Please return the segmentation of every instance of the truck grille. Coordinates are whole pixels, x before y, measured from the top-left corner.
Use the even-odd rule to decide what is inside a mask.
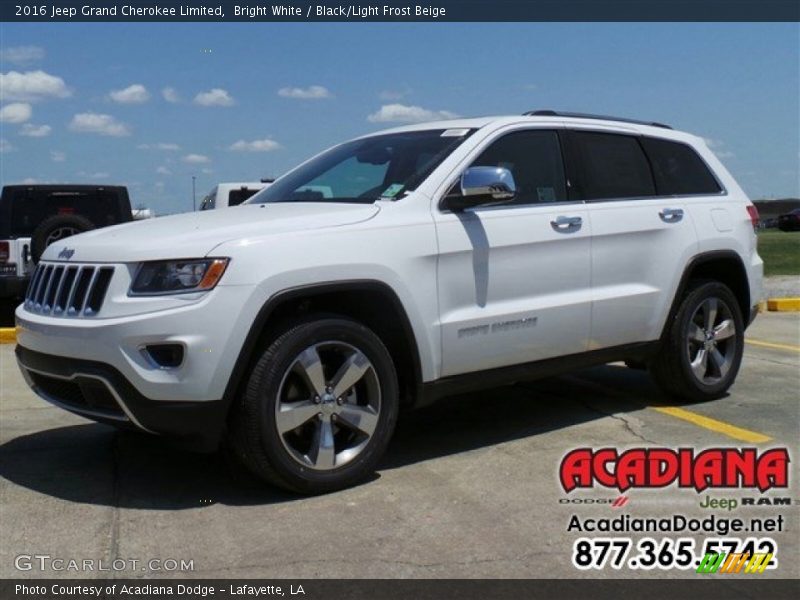
[[[31,312],[71,317],[94,316],[100,312],[114,271],[113,266],[43,264],[38,265],[31,279],[25,298],[25,309]]]

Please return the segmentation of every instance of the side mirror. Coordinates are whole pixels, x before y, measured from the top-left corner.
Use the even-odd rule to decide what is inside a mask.
[[[478,166],[469,168],[462,174],[460,182],[461,196],[454,196],[445,198],[444,206],[455,213],[471,207],[506,202],[513,199],[516,194],[516,186],[513,176],[509,170],[503,167]]]

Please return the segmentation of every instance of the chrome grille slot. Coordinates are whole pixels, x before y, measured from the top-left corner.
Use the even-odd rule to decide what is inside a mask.
[[[25,305],[27,310],[38,313],[74,317],[96,315],[101,309],[115,270],[114,266],[76,265],[50,265],[40,264],[36,269],[26,294]]]
[[[64,270],[64,267],[60,266],[54,268],[53,274],[46,293],[44,304],[42,308],[43,312],[51,312],[54,306],[55,298],[60,286]]]
[[[73,287],[76,277],[78,271],[78,267],[71,266],[66,270],[61,287],[55,302],[54,311],[55,314],[60,314],[65,311],[69,297]]]
[[[104,267],[99,269],[96,275],[86,303],[85,314],[88,316],[95,314],[99,311],[108,288],[114,271],[113,267]]]
[[[53,268],[52,266],[46,266],[40,282],[39,282],[34,300],[36,310],[41,310],[42,303],[49,284]]]
[[[83,310],[89,286],[94,275],[94,267],[83,267],[80,272],[74,293],[69,303],[67,312],[69,316],[75,316]]]
[[[42,266],[37,266],[30,281],[25,295],[26,305],[32,302],[32,296],[36,289],[43,272]]]

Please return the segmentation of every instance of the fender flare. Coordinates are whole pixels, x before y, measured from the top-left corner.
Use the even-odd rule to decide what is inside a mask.
[[[721,259],[732,259],[738,264],[747,281],[747,271],[739,254],[732,250],[715,250],[698,254],[689,259],[685,266],[677,287],[659,339],[663,341],[666,334],[678,310],[680,302],[683,297],[689,282],[691,274],[697,267],[705,263]],[[746,311],[751,307],[742,307],[743,314],[743,318],[747,319]],[[749,287],[748,289],[748,303],[749,301]]]
[[[345,280],[341,281],[314,283],[285,289],[270,296],[258,312],[246,336],[225,389],[223,397],[226,407],[230,406],[245,376],[262,333],[275,309],[286,301],[325,293],[370,291],[385,294],[392,303],[393,307],[400,316],[402,328],[411,351],[414,384],[416,392],[422,389],[422,369],[418,343],[405,308],[393,288],[384,282],[376,280]]]

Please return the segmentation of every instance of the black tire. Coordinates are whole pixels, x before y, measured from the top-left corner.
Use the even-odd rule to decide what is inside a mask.
[[[737,299],[728,287],[718,281],[697,280],[690,283],[671,322],[667,326],[659,353],[650,364],[650,372],[657,385],[666,393],[681,400],[699,402],[716,399],[724,396],[735,380],[741,363],[744,345],[744,322]],[[725,339],[701,341],[689,339],[690,333],[697,331],[696,320],[702,320],[701,308],[714,299],[717,301],[717,315],[728,315],[735,329],[731,336]],[[726,371],[721,369],[709,354],[708,359],[708,377],[702,377],[692,369],[691,354],[695,353],[696,358],[700,356],[699,349],[713,342],[712,350],[705,350],[706,354],[718,349],[718,356],[725,357]],[[696,361],[702,371],[702,361]]]
[[[232,410],[228,443],[235,456],[259,479],[297,493],[316,494],[330,492],[356,484],[372,474],[385,451],[395,428],[399,404],[399,389],[395,369],[390,354],[378,336],[358,322],[342,317],[317,316],[296,323],[270,343],[258,358],[248,377],[245,390]],[[333,466],[323,471],[304,465],[288,446],[287,439],[303,433],[307,427],[319,428],[322,417],[316,416],[293,431],[279,434],[276,413],[287,378],[292,376],[292,369],[302,354],[315,345],[323,347],[327,344],[341,344],[355,349],[369,360],[371,389],[379,391],[379,409],[374,430],[354,457],[337,467],[339,449],[334,449]],[[338,427],[335,435],[351,436],[350,431],[334,420],[333,427]],[[326,384],[330,379],[330,368],[320,361],[323,366]]]
[[[88,219],[80,215],[69,215],[65,214],[51,216],[42,221],[34,230],[31,237],[31,256],[34,263],[38,263],[45,249],[51,244],[76,234],[95,229],[95,225]],[[53,235],[58,233],[60,229],[66,235],[58,235],[57,239],[50,239]]]

